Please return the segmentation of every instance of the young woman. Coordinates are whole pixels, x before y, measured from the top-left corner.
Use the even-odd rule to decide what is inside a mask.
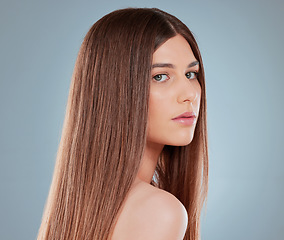
[[[109,13],[94,24],[85,36],[77,58],[71,83],[63,129],[50,190],[37,239],[73,239],[119,240],[138,239],[157,240],[200,239],[200,214],[208,189],[208,158],[206,112],[206,95],[202,59],[196,42],[190,30],[177,18],[159,9],[139,8],[126,8]]]

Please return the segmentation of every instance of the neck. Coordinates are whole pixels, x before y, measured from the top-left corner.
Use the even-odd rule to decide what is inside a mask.
[[[151,142],[147,142],[140,167],[138,173],[137,178],[136,176],[136,181],[142,181],[150,184],[152,180],[155,170],[157,165],[158,159],[163,149],[164,145]]]

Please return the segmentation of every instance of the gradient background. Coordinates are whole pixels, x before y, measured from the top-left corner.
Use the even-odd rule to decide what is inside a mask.
[[[208,107],[208,121],[210,168],[208,201],[206,215],[202,214],[202,240],[238,240],[242,239],[265,240],[279,240],[284,238],[284,209],[283,205],[284,191],[283,185],[284,175],[283,139],[284,131],[283,95],[284,17],[284,2],[279,0],[268,1],[188,1],[158,1],[142,0],[98,1],[41,1],[1,0],[0,5],[0,78],[0,122],[0,239],[7,240],[19,239],[24,240],[35,239],[40,224],[43,209],[51,181],[56,154],[61,134],[70,81],[78,51],[84,37],[91,25],[104,15],[118,8],[131,7],[158,7],[178,17],[190,28],[196,37],[203,57],[206,76]]]

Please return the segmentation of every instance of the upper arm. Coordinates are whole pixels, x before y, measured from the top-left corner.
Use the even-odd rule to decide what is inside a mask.
[[[129,238],[126,239],[149,240],[182,240],[184,236],[187,226],[188,221],[187,216],[186,210],[179,200],[174,196],[164,191],[160,191],[146,198],[143,203],[134,210],[129,219]]]

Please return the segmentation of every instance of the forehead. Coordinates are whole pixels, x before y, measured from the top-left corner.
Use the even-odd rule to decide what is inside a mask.
[[[190,62],[196,61],[196,59],[189,44],[185,38],[180,35],[177,35],[169,39],[159,47],[156,50],[153,55],[153,63],[160,62],[170,62],[174,61],[183,62],[187,62],[187,64]]]

